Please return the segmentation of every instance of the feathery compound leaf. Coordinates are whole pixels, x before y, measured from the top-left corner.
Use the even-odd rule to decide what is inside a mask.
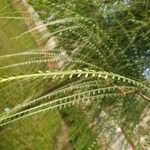
[[[62,78],[66,76],[68,76],[68,77],[72,75],[73,75],[78,77],[82,75],[86,76],[84,75],[92,76],[94,75],[96,77],[101,78],[106,80],[107,78],[115,80],[122,80],[124,82],[130,83],[138,87],[145,88],[149,88],[147,87],[143,84],[134,80],[131,79],[117,74],[111,73],[104,71],[97,71],[91,70],[87,71],[81,70],[70,70],[72,71],[67,71],[51,72],[49,71],[45,73],[43,72],[44,73],[30,74],[22,75],[7,77],[9,78],[4,78],[0,80],[0,83],[16,80],[26,79],[27,81],[27,79],[42,78],[50,78],[56,76],[60,76]]]
[[[49,53],[48,51],[48,53],[40,51],[35,52],[37,51],[34,52],[30,51],[32,52],[28,52],[16,53],[4,55],[0,55],[0,59],[13,57],[20,56],[30,56],[34,55],[32,56],[37,55],[44,55],[51,56],[55,56],[55,53]]]
[[[49,62],[54,60],[50,59],[41,59],[39,60],[34,60],[20,63],[12,64],[7,66],[1,67],[0,66],[0,70],[14,68],[12,67],[17,67],[22,66],[34,64],[39,64]]]
[[[72,90],[72,92],[76,90],[82,90],[82,93],[84,90],[86,94],[89,89],[89,87],[96,87],[97,89],[89,91],[93,93],[93,94],[102,93],[100,94],[105,93],[112,91],[113,92],[117,90],[119,90],[120,93],[120,90],[124,89],[125,90],[132,91],[136,90],[136,88],[127,86],[119,86],[105,87],[101,87],[100,89],[100,85],[96,82],[87,82],[85,83],[72,86],[71,85],[66,87],[63,87],[55,91],[48,94],[37,99],[31,101],[27,103],[22,103],[24,104],[20,105],[13,109],[13,111],[18,110],[24,109],[30,106],[30,107],[33,106],[37,105],[44,102],[45,101],[50,100],[48,99],[53,99],[54,96],[60,96],[58,95],[63,94],[69,92],[69,94]],[[81,91],[76,91],[80,94],[79,92]]]
[[[105,94],[98,95],[94,96],[85,96],[85,91],[84,93],[80,93],[80,95],[74,95],[65,97],[55,100],[45,103],[35,107],[29,108],[31,109],[24,110],[14,114],[2,117],[1,116],[0,123],[0,127],[2,127],[6,125],[21,119],[35,114],[41,113],[47,111],[52,110],[56,108],[60,108],[61,107],[62,109],[62,106],[68,106],[76,104],[74,103],[78,104],[84,100],[84,102],[88,100],[88,102],[91,98],[91,100],[96,99],[100,99],[106,97],[104,98],[110,97],[108,98],[112,97],[116,97],[121,96],[121,95],[117,93]]]

